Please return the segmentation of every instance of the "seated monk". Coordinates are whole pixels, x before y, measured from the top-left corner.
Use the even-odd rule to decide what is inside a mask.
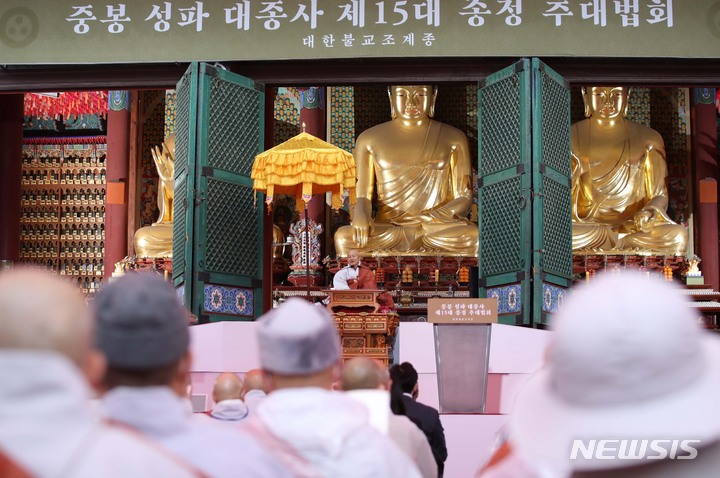
[[[366,289],[377,290],[378,288],[374,272],[366,266],[362,264],[362,260],[358,250],[353,249],[348,252],[348,265],[337,272],[333,279],[333,289],[337,290],[358,289]],[[377,298],[379,304],[391,309],[395,308],[392,296],[387,292],[382,292]]]
[[[351,249],[383,255],[405,254],[430,255],[476,256],[478,249],[478,226],[467,219],[472,205],[471,164],[467,136],[457,128],[432,120],[437,92],[431,85],[393,86],[389,88],[392,120],[372,127],[360,134],[356,141],[355,154],[357,173],[357,200],[350,225],[341,227],[335,234],[335,245],[338,256],[346,256]],[[377,213],[372,218],[372,197],[377,194]]]
[[[623,87],[591,87],[582,89],[586,119],[571,125],[572,163],[572,229],[573,251],[592,252],[614,251],[623,252],[631,251],[664,254],[680,254],[686,251],[688,236],[687,230],[674,222],[667,216],[668,196],[665,182],[667,171],[663,139],[657,131],[626,119],[627,104],[627,89]]]

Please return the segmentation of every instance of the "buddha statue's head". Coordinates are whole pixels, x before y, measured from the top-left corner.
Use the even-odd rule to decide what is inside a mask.
[[[584,103],[584,109],[585,117],[596,116],[610,120],[625,116],[627,112],[628,104],[628,89],[624,87],[612,86],[594,86],[590,87],[582,87],[581,90]]]
[[[388,93],[391,105],[391,114],[392,118],[399,117],[404,120],[418,120],[427,117],[432,118],[434,115],[435,103],[437,95],[437,88],[431,85],[402,85],[388,87]]]

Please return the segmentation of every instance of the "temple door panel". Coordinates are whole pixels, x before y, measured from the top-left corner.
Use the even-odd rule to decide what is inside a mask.
[[[223,69],[202,63],[192,63],[177,86],[175,127],[176,141],[175,190],[173,244],[173,282],[189,309],[198,316],[200,323],[224,320],[251,320],[262,313],[262,284],[263,202],[259,199],[260,207],[256,207],[250,175],[255,156],[263,150],[264,94],[262,85]]]
[[[569,286],[572,261],[571,248],[570,197],[569,181],[570,149],[569,127],[570,123],[569,90],[560,77],[536,59],[524,59],[488,77],[479,86],[478,103],[478,204],[480,244],[479,257],[479,297],[497,297],[501,323],[524,325],[544,323],[547,312],[562,299],[563,288]]]
[[[519,325],[531,323],[530,308],[526,305],[530,296],[531,200],[530,101],[531,73],[528,60],[523,60],[488,77],[479,85],[478,98],[478,205],[480,246],[479,247],[479,297],[497,297],[500,322]]]
[[[571,173],[570,100],[569,86],[563,78],[535,57],[532,61],[533,84],[532,113],[532,139],[533,195],[532,208],[533,222],[532,271],[533,293],[533,321],[537,324],[547,324],[548,313],[555,312],[562,303],[566,290],[572,283]]]

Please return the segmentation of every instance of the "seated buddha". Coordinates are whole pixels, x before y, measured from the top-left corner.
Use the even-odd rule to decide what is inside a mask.
[[[586,119],[573,124],[571,130],[572,168],[572,232],[573,252],[643,252],[661,254],[677,254],[686,252],[688,237],[686,228],[676,223],[667,215],[668,197],[666,182],[667,171],[664,142],[659,133],[653,129],[626,119],[627,105],[627,89],[623,87],[582,87]]]
[[[160,211],[158,221],[149,226],[143,227],[137,230],[134,236],[134,244],[136,255],[140,257],[172,257],[173,241],[173,211],[174,189],[174,160],[175,138],[172,134],[163,143],[161,151],[156,145],[151,151],[159,177],[157,203]]]
[[[357,179],[357,200],[350,225],[339,228],[335,235],[336,254],[346,256],[351,249],[380,256],[397,254],[475,256],[478,250],[478,226],[467,219],[472,205],[472,174],[468,141],[466,135],[455,127],[433,120],[437,89],[427,85],[393,86],[388,89],[391,106],[391,120],[368,129],[358,136],[355,148]],[[375,194],[377,210],[373,218],[373,198]]]

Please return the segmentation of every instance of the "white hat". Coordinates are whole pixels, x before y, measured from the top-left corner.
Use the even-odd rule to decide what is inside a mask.
[[[642,464],[654,452],[649,445],[637,460],[603,459],[603,453],[577,454],[570,460],[574,440],[582,440],[587,447],[590,440],[621,440],[610,442],[615,447],[622,446],[622,440],[701,440],[692,446],[699,449],[720,437],[720,340],[702,329],[694,312],[684,295],[668,282],[634,273],[603,274],[589,284],[574,289],[552,323],[553,329],[546,365],[531,377],[518,396],[509,423],[510,435],[520,455],[540,468],[589,470],[618,468]]]
[[[332,318],[325,307],[315,306],[301,298],[291,298],[261,318],[258,330],[258,337],[261,367],[267,371],[289,375],[298,375],[311,374],[329,368],[340,360],[341,354],[339,337]]]

